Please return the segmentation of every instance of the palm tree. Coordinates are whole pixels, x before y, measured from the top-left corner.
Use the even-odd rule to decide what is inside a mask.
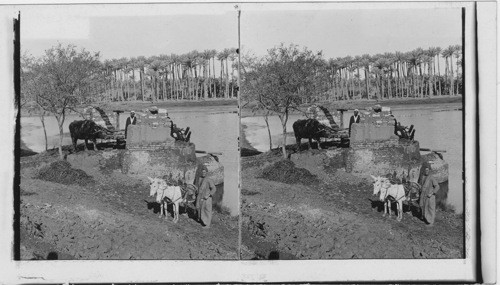
[[[108,78],[110,87],[108,93],[108,90],[105,90],[106,97],[108,101],[111,101],[111,98],[113,90],[113,77],[111,76],[113,67],[112,62],[109,60],[105,60],[103,64],[103,67],[105,71],[106,77]],[[107,84],[108,83],[105,83],[105,87]],[[106,86],[105,89],[107,89]]]
[[[148,71],[145,73],[150,76],[151,80],[151,88],[152,94],[151,99],[153,102],[157,102],[159,98],[159,91],[158,93],[159,85],[158,79],[159,75],[159,71],[161,68],[161,61],[157,56],[150,58],[151,62],[148,66]]]
[[[331,85],[330,83],[331,88],[331,92],[329,92],[333,95],[332,97],[336,100],[338,100],[338,93],[336,81],[336,74],[339,68],[339,64],[337,60],[335,59],[330,58],[328,61],[327,65],[331,80]]]
[[[118,79],[120,74],[119,72],[121,68],[121,63],[120,61],[116,59],[112,59],[110,63],[112,67],[112,69],[114,80],[113,88],[115,95],[116,100],[124,101],[123,94],[121,90],[121,84],[120,84]]]
[[[454,51],[453,46],[449,46],[449,47],[445,49],[442,51],[442,55],[445,59],[446,65],[445,74],[445,78],[448,78],[450,72],[451,75],[450,78],[450,82],[449,95],[453,95],[453,71],[451,59],[452,56]],[[450,64],[448,63],[448,59],[450,59]]]
[[[217,55],[217,59],[221,62],[220,82],[222,86],[224,71],[224,61],[227,60],[229,54],[227,53],[227,49],[224,49],[224,50],[220,52]],[[225,93],[224,96],[225,99],[227,97],[227,93]]]
[[[204,50],[200,55],[201,58],[203,63],[203,75],[204,79],[203,84],[203,96],[205,100],[208,99],[209,90],[208,90],[210,82],[210,59],[212,58],[212,54],[211,50]]]
[[[396,62],[395,55],[392,53],[387,52],[383,54],[385,61],[386,59],[386,64],[384,70],[387,77],[388,87],[388,97],[390,100],[393,96],[392,86],[393,72],[393,66]]]
[[[461,66],[462,62],[461,58],[462,54],[462,49],[461,45],[456,45],[454,46],[453,55],[456,60],[456,73],[457,77],[456,86],[456,93],[458,96],[459,88],[459,67]]]
[[[144,77],[146,62],[146,58],[143,56],[138,56],[135,61],[135,68],[139,69],[139,74],[140,88],[141,100],[144,100],[144,88],[145,84],[144,81]]]
[[[396,62],[397,78],[397,89],[399,92],[399,96],[396,94],[397,97],[404,97],[404,95],[407,85],[406,87],[406,82],[404,70],[403,66],[406,61],[405,54],[401,52],[397,51],[394,54],[395,64]]]
[[[230,98],[238,97],[235,94],[234,89],[235,83],[234,81],[235,73],[237,70],[237,61],[236,63],[237,54],[235,49],[233,49],[231,54],[229,56],[229,60],[231,60],[231,90],[230,94],[231,94]]]
[[[442,49],[440,47],[436,47],[435,50],[437,59],[438,71],[438,95],[442,95],[442,88],[441,84],[440,63],[440,57]]]
[[[216,78],[215,65],[215,61],[218,54],[219,53],[215,50],[214,49],[210,50],[210,53],[212,61],[213,80],[213,88],[211,92],[212,94],[212,98],[216,98],[217,97],[216,90]]]
[[[159,59],[160,63],[160,75],[162,79],[163,90],[161,94],[162,94],[162,99],[164,102],[167,98],[168,100],[167,84],[168,76],[170,73],[171,58],[167,55],[160,55]]]
[[[371,57],[369,54],[365,54],[363,55],[362,56],[361,63],[364,69],[365,85],[366,91],[366,95],[367,99],[370,99],[370,95],[369,91],[370,87],[370,69]]]
[[[430,57],[431,61],[431,67],[429,70],[430,76],[430,80],[432,85],[433,86],[429,88],[429,96],[433,96],[434,94],[434,90],[437,90],[436,82],[435,77],[435,59],[437,54],[438,56],[438,49],[435,47],[430,47],[426,52],[426,54]]]
[[[185,71],[187,83],[187,92],[190,99],[194,100],[195,98],[196,86],[194,86],[194,79],[191,79],[196,77],[195,71],[196,63],[197,52],[196,51],[192,51],[184,56],[183,59],[182,65],[185,67]]]
[[[172,81],[173,91],[175,94],[175,100],[179,100],[180,80],[180,75],[179,71],[177,67],[181,63],[180,58],[177,54],[172,54],[170,55],[171,63]]]

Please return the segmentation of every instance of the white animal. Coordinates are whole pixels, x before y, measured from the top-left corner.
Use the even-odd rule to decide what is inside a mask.
[[[180,186],[169,186],[166,181],[160,178],[153,178],[147,177],[150,181],[150,196],[154,196],[156,193],[156,201],[161,204],[160,219],[164,214],[166,217],[167,200],[173,204],[174,218],[174,223],[177,223],[179,216],[179,205],[183,199],[181,190]]]
[[[406,199],[404,187],[403,185],[395,185],[391,184],[388,178],[377,176],[379,177],[371,176],[374,180],[374,188],[373,195],[379,194],[379,200],[384,202],[384,217],[389,211],[389,216],[391,216],[391,212],[389,206],[391,201],[395,201],[397,204],[397,208],[398,214],[397,220],[401,221],[403,217],[403,203]]]

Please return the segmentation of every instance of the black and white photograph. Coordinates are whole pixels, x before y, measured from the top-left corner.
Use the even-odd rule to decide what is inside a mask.
[[[460,259],[465,257],[464,183],[462,176],[464,169],[464,143],[463,14],[463,8],[393,9],[302,9],[298,3],[292,7],[284,5],[268,10],[264,5],[246,13],[242,19],[243,66],[241,107],[242,165],[242,258],[274,259],[421,259]]]
[[[494,2],[336,1],[82,1],[76,4],[65,1],[23,0],[19,3],[0,2],[0,107],[4,118],[0,124],[1,189],[0,204],[0,284],[28,284],[249,283],[361,283],[365,282],[414,283],[495,283],[497,279],[497,130],[496,68],[497,6]]]
[[[236,259],[238,251],[238,105],[236,81],[237,12],[232,5],[86,5],[63,6],[27,6],[20,9],[21,22],[20,223],[20,259],[88,259],[92,260],[111,259]],[[216,29],[221,26],[234,27],[226,29]]]

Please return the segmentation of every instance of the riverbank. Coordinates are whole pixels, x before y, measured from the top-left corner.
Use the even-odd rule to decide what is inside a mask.
[[[321,102],[315,102],[314,104],[323,106],[330,110],[339,109],[345,109],[349,110],[360,109],[365,109],[369,107],[372,107],[377,104],[395,109],[437,108],[444,109],[462,109],[463,105],[463,96],[437,96],[432,98],[401,98],[382,100],[369,100],[365,99],[361,100],[352,100],[329,102],[331,101]],[[264,114],[258,112],[256,113],[252,112],[251,106],[248,105],[241,109],[241,117],[260,116]],[[312,104],[304,104],[300,109],[303,111]],[[292,111],[292,113],[299,113],[296,111]]]
[[[247,126],[243,124],[240,124],[240,137],[239,143],[240,153],[241,157],[251,156],[256,155],[262,153],[252,146],[246,137],[245,130]]]
[[[168,110],[173,108],[186,110],[193,109],[199,110],[204,108],[226,110],[233,106],[236,112],[238,105],[238,99],[211,99],[209,100],[203,100],[195,101],[189,100],[167,101],[152,102],[150,101],[126,101],[104,102],[99,102],[77,106],[77,109],[83,109],[89,106],[97,106],[101,108],[109,114],[115,110],[120,110],[127,113],[131,110],[142,110],[147,109],[153,106]],[[22,117],[37,116],[37,114],[35,113],[22,112]],[[75,114],[75,112],[70,111],[66,114]]]
[[[279,151],[274,151],[242,158],[241,185],[241,206],[243,259],[267,259],[273,256],[281,256],[286,259],[361,259],[384,258],[398,259],[441,258],[464,258],[464,230],[463,215],[457,215],[451,211],[438,209],[434,227],[426,227],[417,209],[406,206],[403,221],[397,222],[394,215],[390,217],[383,217],[382,203],[372,197],[373,187],[372,181],[347,173],[344,169],[333,167],[324,170],[330,179],[320,182],[304,169],[290,168],[279,172],[280,177],[269,177],[268,171],[283,161]],[[309,150],[310,155],[320,151]],[[293,180],[299,182],[289,183]]]
[[[100,259],[236,259],[238,250],[238,217],[232,217],[223,209],[214,209],[211,229],[202,229],[201,224],[196,221],[192,207],[181,207],[181,214],[178,224],[172,221],[172,206],[169,205],[166,218],[159,218],[159,205],[154,198],[149,197],[149,182],[122,174],[118,168],[118,162],[105,159],[118,150],[102,151],[84,151],[68,154],[66,161],[59,160],[57,149],[21,158],[20,213],[21,235],[20,246],[22,259]]]
[[[238,99],[214,99],[212,100],[204,100],[194,101],[190,100],[176,101],[161,101],[157,102],[143,101],[127,101],[107,102],[100,104],[91,104],[99,106],[105,110],[122,110],[126,111],[133,110],[140,110],[155,106],[159,108],[164,108],[168,110],[170,108],[183,108],[206,107],[235,106],[236,108],[238,105]]]

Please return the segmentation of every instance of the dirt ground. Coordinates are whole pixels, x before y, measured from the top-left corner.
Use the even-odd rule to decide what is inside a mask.
[[[226,214],[214,212],[211,229],[205,229],[193,219],[194,212],[190,209],[185,210],[181,206],[181,215],[178,224],[173,223],[171,207],[169,207],[167,219],[159,218],[159,206],[153,197],[149,197],[149,183],[124,175],[114,165],[106,165],[106,168],[96,167],[100,156],[93,151],[83,152],[68,155],[69,167],[77,174],[72,181],[61,180],[44,172],[51,163],[57,161],[57,151],[21,157],[20,214],[21,230],[20,252],[22,260],[33,259],[236,259],[238,250],[238,217],[231,217]]]
[[[242,158],[241,185],[242,209],[242,259],[361,259],[386,258],[403,259],[426,258],[464,258],[464,231],[463,216],[438,209],[435,225],[427,228],[414,207],[405,209],[403,220],[397,223],[395,214],[390,217],[382,217],[383,211],[382,204],[372,197],[373,187],[370,181],[354,176],[341,169],[328,169],[331,180],[317,184],[281,182],[269,180],[263,170],[270,165],[281,160],[280,154],[265,153]],[[303,170],[295,172],[300,174]]]

